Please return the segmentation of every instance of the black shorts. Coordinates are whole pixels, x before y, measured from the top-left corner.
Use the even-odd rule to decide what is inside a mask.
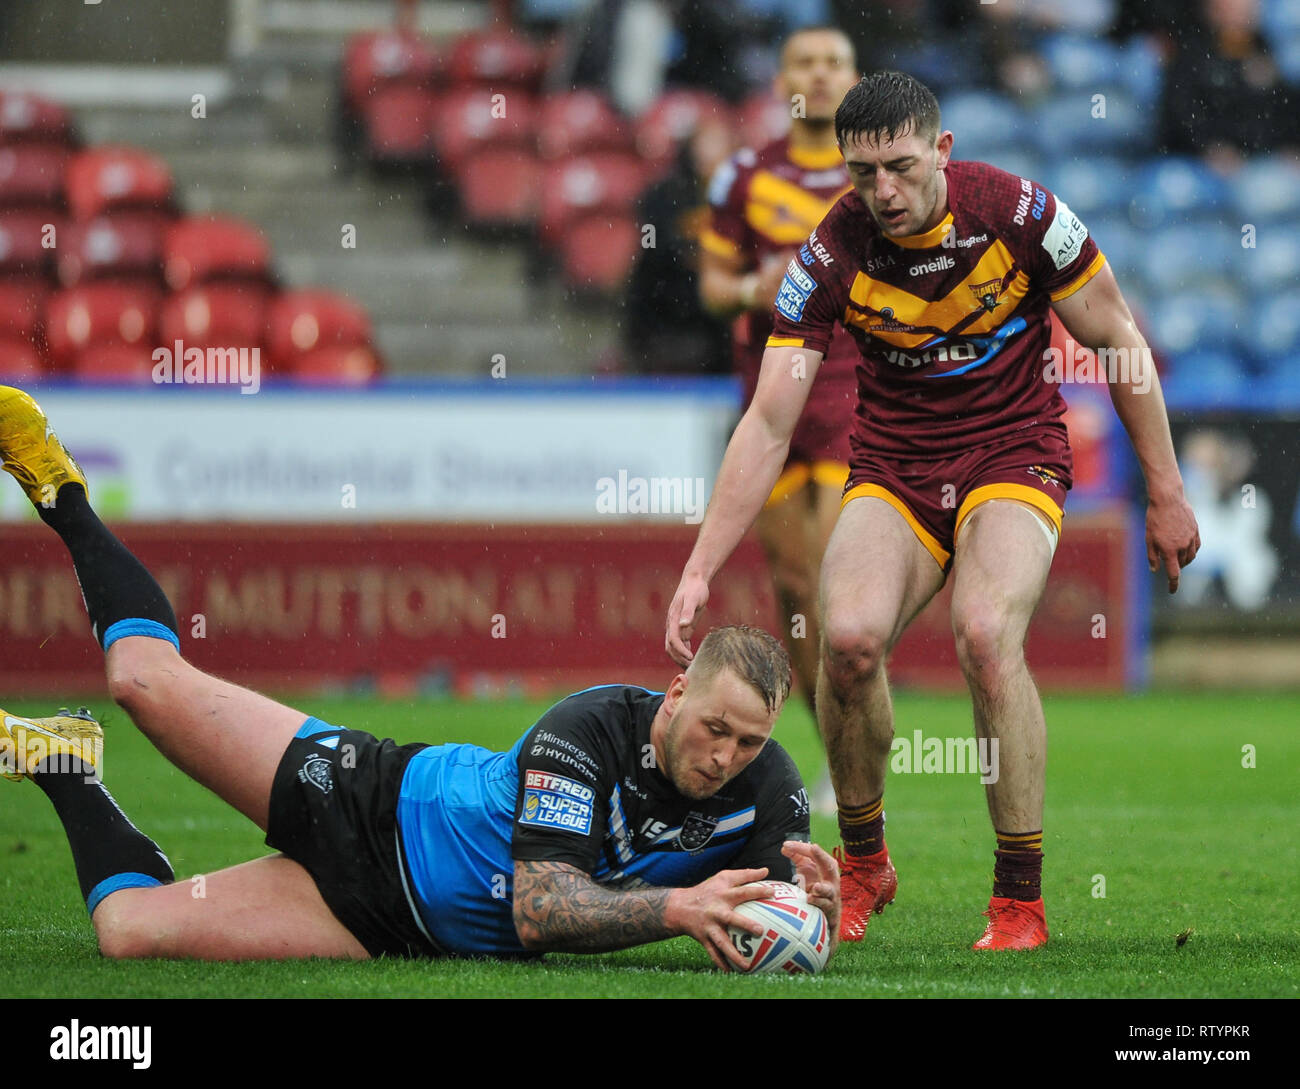
[[[408,889],[407,868],[398,832],[397,805],[402,778],[409,760],[427,745],[417,743],[400,746],[362,731],[345,730],[310,717],[290,742],[277,769],[271,789],[266,843],[302,865],[311,875],[328,908],[373,956],[426,957],[443,953],[426,934]]]

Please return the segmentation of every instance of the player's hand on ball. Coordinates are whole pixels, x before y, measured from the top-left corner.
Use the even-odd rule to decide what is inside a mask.
[[[704,946],[715,966],[723,971],[730,971],[732,966],[743,972],[747,963],[728,937],[728,927],[738,927],[759,936],[764,930],[759,921],[736,914],[735,907],[747,901],[761,899],[770,894],[764,886],[754,884],[766,877],[768,869],[723,870],[696,886],[672,890],[665,919],[673,933],[690,935]]]
[[[697,618],[707,603],[709,596],[708,582],[701,576],[687,573],[683,575],[668,611],[666,630],[665,649],[672,659],[684,669],[693,658],[690,642]]]
[[[840,877],[838,864],[834,858],[817,844],[791,840],[783,843],[782,852],[796,867],[797,882],[806,892],[810,904],[821,909],[826,916],[832,936],[832,956],[838,944],[841,910]]]

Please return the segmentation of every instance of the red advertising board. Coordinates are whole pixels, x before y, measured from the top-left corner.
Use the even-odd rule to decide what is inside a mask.
[[[177,611],[185,656],[204,669],[271,692],[357,684],[395,692],[442,688],[465,693],[510,687],[550,693],[613,680],[662,685],[673,673],[661,645],[666,608],[696,533],[694,526],[615,523],[605,526],[445,525],[121,525],[120,536],[159,579]],[[1124,518],[1115,512],[1071,516],[1030,636],[1028,658],[1038,680],[1047,687],[1121,688],[1125,681],[1130,567]],[[0,527],[0,695],[80,693],[102,689],[101,656],[91,640],[80,595],[65,550],[47,528],[27,525]],[[958,688],[962,684],[953,649],[945,591],[916,621],[890,661],[895,684]],[[748,539],[714,583],[706,625],[738,621],[780,627],[759,549]]]

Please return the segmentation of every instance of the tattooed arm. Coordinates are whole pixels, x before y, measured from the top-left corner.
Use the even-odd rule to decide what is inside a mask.
[[[739,887],[763,879],[767,869],[724,871],[691,888],[646,887],[623,891],[600,886],[579,868],[556,861],[515,861],[513,909],[515,928],[524,947],[536,951],[595,952],[613,950],[687,934],[701,942],[717,967],[728,971],[727,960],[742,968],[744,961],[727,938],[727,926],[738,925],[760,935],[762,925],[735,914],[734,908],[744,901],[761,898],[765,891]]]

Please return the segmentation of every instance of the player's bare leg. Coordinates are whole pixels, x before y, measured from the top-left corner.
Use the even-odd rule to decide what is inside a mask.
[[[252,960],[314,957],[367,960],[366,948],[331,914],[306,868],[282,855],[273,855],[184,881],[152,888],[125,888],[104,899],[94,911],[93,921],[102,954],[111,958],[157,957],[214,960]]]
[[[821,585],[823,652],[818,692],[818,717],[838,801],[841,836],[844,841],[841,938],[860,941],[871,915],[892,900],[898,882],[883,839],[883,789],[894,732],[892,703],[885,667],[886,657],[909,623],[943,585],[944,573],[898,511],[883,499],[862,496],[849,502],[841,513],[823,561]]]
[[[986,786],[987,803],[998,843],[994,896],[989,912],[1007,914],[1000,920],[991,915],[988,931],[977,948],[1029,948],[1047,939],[1040,889],[1046,749],[1046,727],[1039,694],[1024,660],[1024,643],[1028,626],[1045,586],[1054,548],[1043,528],[1049,524],[1035,509],[1014,500],[993,500],[980,505],[965,520],[955,546],[952,622],[959,661],[972,695],[976,736],[986,744],[996,743],[997,779]],[[996,928],[1017,933],[998,934]]]

